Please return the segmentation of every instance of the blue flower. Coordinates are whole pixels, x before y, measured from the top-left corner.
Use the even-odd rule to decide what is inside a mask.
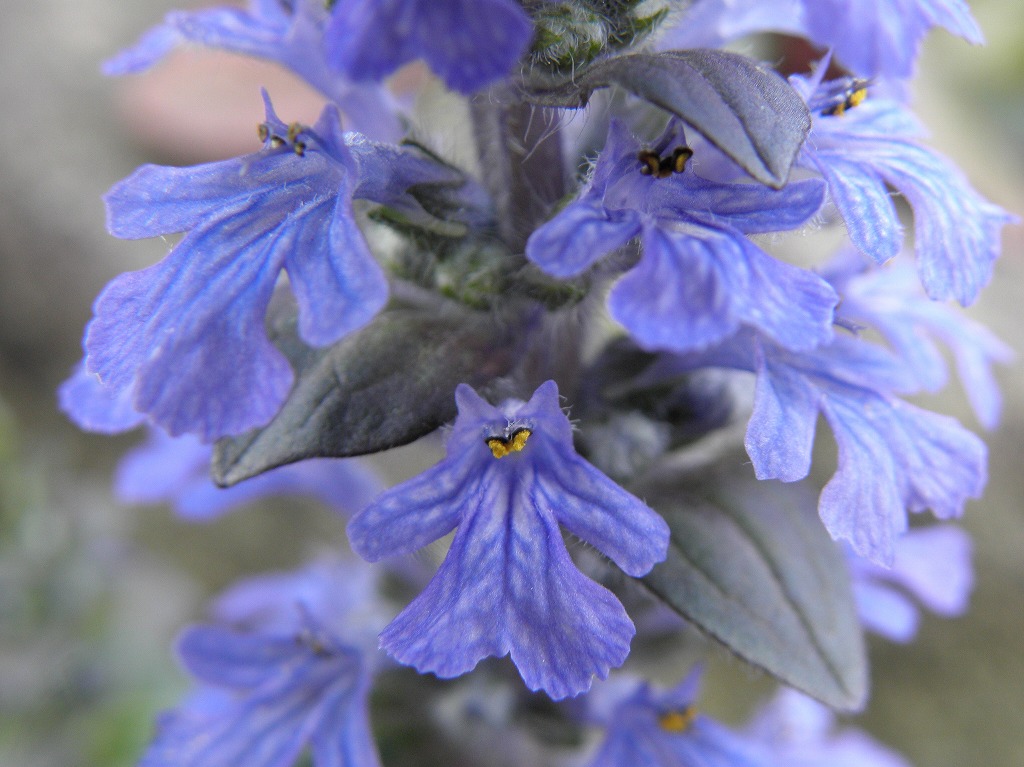
[[[327,58],[345,75],[355,81],[380,80],[408,62],[421,58],[454,90],[471,93],[509,75],[531,41],[533,30],[531,22],[521,6],[513,0],[337,0],[325,36]]]
[[[240,158],[187,168],[144,166],[107,193],[108,228],[116,237],[137,238],[188,232],[164,260],[150,268],[116,277],[97,298],[86,336],[86,369],[99,379],[116,401],[130,391],[132,405],[174,436],[189,431],[208,441],[266,423],[276,412],[292,384],[293,373],[285,357],[270,343],[264,328],[264,312],[283,268],[299,304],[299,336],[311,345],[327,345],[368,323],[388,299],[387,281],[356,224],[351,201],[359,197],[404,209],[417,207],[404,190],[416,184],[450,180],[451,172],[409,151],[370,143],[357,134],[341,134],[337,111],[329,105],[314,128],[284,125],[273,112],[268,98],[263,150]]]
[[[967,499],[979,497],[986,481],[986,449],[984,443],[952,418],[922,410],[893,395],[918,389],[917,379],[899,359],[883,349],[856,338],[838,334],[831,343],[808,353],[791,352],[751,334],[742,334],[712,351],[664,360],[656,374],[711,365],[757,372],[753,409],[744,442],[758,479],[799,480],[809,473],[818,414],[822,414],[832,430],[838,447],[838,467],[819,498],[819,513],[832,538],[848,541],[857,554],[885,566],[892,562],[896,538],[907,529],[906,511],[930,510],[944,520],[961,514]]]
[[[642,681],[621,676],[597,687],[586,699],[589,718],[606,728],[605,738],[587,767],[676,767],[694,765],[705,767],[769,767],[775,763],[768,758],[768,753],[753,740],[732,731],[710,718],[698,713],[695,704],[700,671],[694,671],[673,688],[661,692]]]
[[[643,251],[639,261],[613,287],[608,298],[609,310],[642,347],[683,352],[710,346],[746,327],[755,328],[789,349],[807,349],[827,341],[832,335],[832,315],[838,296],[824,280],[808,271],[776,261],[753,244],[744,234],[796,228],[819,209],[824,191],[816,179],[792,183],[777,191],[758,184],[714,182],[700,177],[686,166],[687,151],[680,132],[672,128],[656,145],[661,151],[645,150],[617,123],[613,123],[589,184],[576,199],[530,236],[525,254],[544,271],[559,278],[576,275],[639,235]]]
[[[323,35],[328,16],[322,0],[298,0],[288,3],[277,0],[250,0],[249,8],[219,7],[189,12],[177,11],[167,14],[163,23],[151,29],[134,45],[104,63],[103,72],[109,75],[134,74],[148,69],[181,44],[193,43],[274,61],[290,69],[337,104],[355,130],[382,141],[397,141],[401,136],[401,127],[395,115],[395,106],[385,90],[375,84],[353,84],[327,65],[323,50]]]
[[[841,64],[854,74],[870,78],[906,79],[912,75],[921,40],[932,27],[940,26],[974,44],[981,44],[984,37],[963,0],[780,0],[704,0],[696,3],[681,16],[678,25],[660,40],[662,48],[716,47],[745,35],[771,31],[805,36],[822,46],[831,48]]]
[[[827,275],[830,281],[843,296],[836,320],[852,326],[868,326],[882,334],[896,356],[902,359],[913,372],[923,391],[936,392],[943,388],[948,380],[947,364],[935,342],[940,341],[952,353],[963,388],[978,419],[985,428],[992,429],[998,424],[1002,399],[992,369],[994,363],[1009,363],[1014,357],[1013,351],[984,326],[970,319],[950,305],[930,300],[922,293],[919,280],[907,261],[899,260],[885,269],[856,272],[835,277]]]
[[[967,610],[974,577],[971,559],[971,540],[968,534],[953,524],[910,529],[895,543],[895,556],[891,568],[884,568],[851,554],[849,558],[854,593],[860,617],[865,627],[893,641],[909,642],[917,632],[919,610],[911,595],[939,616],[956,617]]]
[[[787,767],[911,767],[903,757],[874,740],[862,731],[852,728],[835,731],[835,715],[823,705],[792,689],[782,689],[777,695],[757,712],[752,722],[745,730],[746,735],[760,743],[773,754],[773,763]]]
[[[114,485],[116,498],[126,503],[151,503],[172,502],[178,516],[191,521],[210,521],[254,500],[276,495],[303,495],[313,497],[336,511],[351,514],[367,505],[384,487],[367,465],[355,459],[312,459],[276,468],[228,488],[217,488],[208,474],[213,449],[190,435],[173,438],[158,429],[151,429],[149,439],[122,459],[117,468]]]
[[[870,97],[859,106],[832,115],[817,110],[810,134],[798,162],[823,174],[832,199],[843,218],[853,244],[880,264],[895,256],[903,248],[903,231],[887,183],[905,196],[914,212],[914,243],[920,277],[928,295],[934,299],[954,298],[964,305],[970,304],[991,277],[992,264],[999,254],[1001,228],[1017,219],[981,197],[946,159],[918,143],[919,129],[911,114],[897,101]],[[816,75],[809,78],[794,76],[790,80],[813,108],[822,95],[832,93],[836,83],[819,83],[828,60],[819,63]]]
[[[375,660],[366,640],[365,622],[374,622],[374,613],[362,607],[371,596],[372,579],[358,567],[322,564],[293,575],[265,577],[245,583],[228,593],[219,606],[220,617],[236,625],[209,624],[189,628],[180,638],[178,650],[185,667],[199,686],[177,709],[161,715],[154,740],[140,762],[145,767],[234,767],[242,763],[254,767],[283,767],[296,761],[307,746],[317,767],[377,767],[379,762],[368,721],[367,702]]]
[[[594,674],[604,678],[610,668],[623,663],[635,628],[615,596],[580,573],[568,555],[559,525],[601,551],[630,575],[641,576],[667,555],[668,525],[653,511],[574,453],[570,423],[560,408],[556,383],[549,381],[539,387],[528,403],[509,401],[499,408],[486,403],[466,384],[456,388],[458,414],[448,442],[446,458],[430,470],[390,490],[352,519],[347,530],[354,551],[371,561],[416,550],[456,529],[448,554],[428,586],[381,634],[381,646],[399,661],[446,678],[468,672],[484,657],[510,654],[528,687],[561,699],[588,690]]]

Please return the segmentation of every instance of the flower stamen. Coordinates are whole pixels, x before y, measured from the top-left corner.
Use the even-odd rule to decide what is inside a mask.
[[[653,176],[660,179],[667,178],[674,173],[682,173],[685,169],[686,163],[692,157],[693,152],[689,147],[679,146],[674,149],[670,156],[662,157],[654,150],[643,150],[637,154],[637,158],[641,164],[640,171],[643,175]]]
[[[514,430],[507,438],[499,437],[491,437],[487,438],[486,442],[494,457],[499,459],[513,453],[523,450],[531,433],[530,429],[522,427]]]
[[[697,710],[695,706],[690,705],[681,709],[669,711],[659,716],[659,724],[663,730],[671,733],[680,734],[686,732],[692,725],[697,715]]]

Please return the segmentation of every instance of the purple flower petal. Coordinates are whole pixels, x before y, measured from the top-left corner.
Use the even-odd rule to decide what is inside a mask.
[[[641,575],[666,556],[668,526],[650,509],[577,456],[572,446],[572,428],[559,405],[557,387],[550,381],[539,387],[529,402],[508,401],[499,408],[487,403],[463,384],[455,392],[459,413],[448,441],[446,459],[423,474],[388,491],[349,523],[349,539],[356,552],[371,560],[416,549],[458,527],[447,556],[428,586],[382,634],[381,643],[396,659],[447,678],[470,671],[483,657],[510,655],[530,689],[542,689],[555,699],[578,694],[625,659],[634,628],[615,596],[582,575],[569,558],[559,527],[560,521],[634,575]]]
[[[345,75],[356,81],[381,80],[404,64],[422,57],[450,88],[466,93],[471,93],[509,74],[532,38],[532,26],[521,6],[511,0],[337,0],[325,36],[326,56]]]

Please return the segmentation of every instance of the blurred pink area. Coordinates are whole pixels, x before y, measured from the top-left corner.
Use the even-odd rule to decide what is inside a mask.
[[[278,64],[215,50],[187,47],[175,51],[153,69],[142,74],[117,78],[114,104],[120,121],[139,145],[168,161],[185,164],[213,161],[258,150],[257,126],[265,120],[260,88],[266,88],[278,115],[285,122],[315,123],[326,101],[323,95]],[[390,79],[389,86],[401,101],[411,101],[430,75],[421,63],[414,63],[403,68]]]
[[[260,147],[256,127],[265,120],[260,88],[266,88],[281,119],[287,122],[315,123],[325,102],[321,94],[276,64],[213,50],[187,48],[172,52],[164,61],[146,73],[120,78],[116,98],[116,107],[121,121],[139,144],[167,159],[186,164],[217,160],[254,151]]]

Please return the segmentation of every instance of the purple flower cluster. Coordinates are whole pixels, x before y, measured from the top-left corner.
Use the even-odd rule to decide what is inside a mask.
[[[745,626],[736,581],[699,570],[700,556],[723,547],[718,530],[737,530],[736,563],[777,555],[712,492],[729,466],[705,448],[738,421],[756,479],[796,483],[811,474],[819,415],[839,448],[834,471],[793,535],[850,573],[814,612],[815,583],[794,583],[783,556],[774,561],[781,612],[810,604],[800,627],[827,638],[834,609],[899,642],[917,630],[917,600],[941,616],[962,613],[971,587],[970,540],[954,526],[910,526],[909,511],[956,519],[986,485],[986,446],[960,423],[903,399],[947,384],[947,348],[981,426],[994,428],[1001,406],[991,367],[1011,359],[1006,345],[944,301],[970,305],[991,277],[1003,227],[1016,219],[981,196],[950,161],[930,148],[901,94],[923,35],[937,25],[977,44],[981,34],[962,0],[696,1],[679,13],[667,3],[523,0],[251,0],[248,6],[175,13],[105,65],[108,74],[140,73],[180,44],[193,43],[270,60],[291,69],[329,100],[314,126],[279,119],[267,94],[258,152],[185,169],[146,164],[107,192],[108,230],[125,239],[181,235],[160,263],[114,278],[95,301],[80,366],[60,390],[61,408],[83,428],[110,433],[146,425],[151,440],[122,462],[116,492],[127,502],[171,502],[186,520],[208,520],[259,496],[310,494],[347,516],[350,548],[374,567],[345,558],[244,582],[216,602],[210,622],[184,631],[178,652],[197,689],[163,718],[143,765],[292,765],[307,751],[318,767],[365,767],[380,764],[368,721],[374,675],[401,675],[386,658],[446,680],[472,671],[498,679],[503,664],[480,661],[509,656],[527,688],[558,702],[593,690],[581,704],[563,703],[561,726],[604,730],[586,762],[594,767],[902,765],[902,760],[857,731],[833,732],[831,712],[793,691],[783,692],[745,730],[732,730],[695,711],[697,673],[667,691],[624,674],[604,681],[641,639],[629,614],[651,588],[667,605],[743,655],[757,642],[729,640]],[[477,143],[478,163],[465,167],[416,126],[417,110],[392,98],[385,78],[418,59],[466,106],[451,129]],[[831,49],[813,69],[785,80],[763,65],[709,49],[741,36],[780,29]],[[385,490],[374,472],[349,458],[411,442],[447,423],[445,457],[428,470]],[[838,255],[814,261],[785,234],[843,222],[848,241]],[[858,639],[815,645],[838,675],[865,676]],[[839,703],[815,676],[798,679],[801,689],[850,710],[864,703],[854,693]],[[896,258],[906,247],[893,190],[913,212],[913,252]],[[399,563],[423,548],[442,560],[432,574]],[[585,129],[562,117],[586,107]],[[665,588],[670,571],[699,574]],[[797,652],[764,639],[765,654]],[[594,97],[606,87],[636,99]]]

